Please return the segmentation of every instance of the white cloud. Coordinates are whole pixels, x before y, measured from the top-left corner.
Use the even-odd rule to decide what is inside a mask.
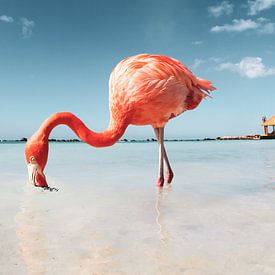
[[[197,69],[200,65],[206,62],[205,60],[196,58],[194,61],[194,63],[190,66],[194,69]]]
[[[220,26],[217,25],[211,28],[211,32],[217,32],[215,33],[222,32],[241,32],[250,29],[256,29],[258,26],[256,22],[250,19],[244,20],[246,19],[234,19],[231,25],[229,24],[227,24]]]
[[[31,37],[34,26],[35,26],[35,22],[31,20],[26,19],[28,18],[22,17],[24,18],[20,18],[22,28],[22,32],[23,38],[27,38]]]
[[[210,31],[214,33],[227,32],[241,32],[249,30],[255,30],[259,33],[264,34],[271,34],[275,32],[275,23],[269,21],[268,19],[260,17],[261,18],[255,19],[257,20],[247,19],[234,19],[231,24],[227,24],[219,26],[216,26],[212,27]]]
[[[209,14],[214,17],[217,18],[223,15],[223,14],[228,15],[230,15],[233,11],[233,9],[234,5],[229,3],[228,1],[223,1],[218,5],[214,6],[210,6],[208,9]]]
[[[265,10],[269,9],[273,6],[275,6],[275,0],[248,0],[247,3],[247,5],[249,9],[248,14],[251,15],[255,15],[259,12],[263,10]]]
[[[11,17],[4,14],[0,16],[0,21],[2,21],[8,23],[13,23],[14,21],[15,20]]]
[[[262,62],[262,58],[258,57],[245,57],[238,63],[233,63],[229,62],[225,63],[221,63],[217,68],[219,70],[228,70],[233,72],[237,72],[239,74],[244,77],[250,78],[250,79],[268,76],[273,75],[275,75],[275,68],[269,68],[265,66]]]
[[[199,45],[203,44],[203,41],[195,41],[191,44],[198,46],[196,45]]]

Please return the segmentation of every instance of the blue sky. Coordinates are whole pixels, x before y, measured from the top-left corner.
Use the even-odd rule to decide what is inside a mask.
[[[185,113],[179,117],[170,121],[166,128],[166,138],[180,137],[184,138],[262,133],[261,117],[275,115],[275,0],[212,1],[174,0],[99,1],[87,0],[72,1],[12,0],[0,0],[0,89],[1,94],[0,107],[0,138],[14,138],[31,135],[45,118],[58,111],[69,111],[75,113],[93,130],[102,131],[107,127],[109,119],[108,102],[108,81],[111,70],[122,58],[139,53],[151,53],[167,55],[178,59],[186,65],[198,76],[212,81],[218,89],[213,94],[213,99],[204,100],[197,109]],[[126,138],[144,138],[153,136],[151,128],[130,126],[125,134]],[[64,126],[60,126],[53,132],[52,137],[74,137],[73,133]]]

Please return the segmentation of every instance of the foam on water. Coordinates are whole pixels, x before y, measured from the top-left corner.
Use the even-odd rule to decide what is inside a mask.
[[[49,161],[46,172],[49,184],[58,188],[59,192],[51,192],[35,188],[27,184],[27,173],[24,161],[22,144],[0,145],[1,224],[0,231],[1,243],[0,262],[1,269],[4,273],[21,274],[22,272],[46,274],[269,274],[275,274],[275,143],[271,141],[236,141],[194,142],[167,143],[166,147],[175,172],[174,184],[159,191],[154,186],[156,178],[158,159],[157,143],[118,144],[111,148],[99,149],[91,148],[84,144],[51,144]]]

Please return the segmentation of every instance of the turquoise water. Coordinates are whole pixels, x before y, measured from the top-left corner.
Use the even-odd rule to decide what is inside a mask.
[[[27,184],[27,172],[24,161],[24,144],[0,144],[0,207],[1,211],[0,236],[1,243],[0,260],[1,272],[17,274],[37,273],[48,274],[222,274],[275,274],[275,142],[271,140],[252,141],[167,142],[166,147],[175,175],[172,186],[157,190],[154,186],[157,174],[158,150],[156,143],[120,143],[110,148],[96,149],[81,143],[50,143],[49,161],[45,172],[50,186],[59,188],[58,192],[43,191]]]

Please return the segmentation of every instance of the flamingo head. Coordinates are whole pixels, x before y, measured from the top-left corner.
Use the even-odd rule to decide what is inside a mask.
[[[39,140],[39,141],[34,140],[31,138],[27,143],[25,147],[25,156],[28,170],[29,180],[32,185],[39,187],[46,187],[48,186],[45,175],[44,175],[43,171],[45,166],[46,166],[48,155],[48,141]]]

